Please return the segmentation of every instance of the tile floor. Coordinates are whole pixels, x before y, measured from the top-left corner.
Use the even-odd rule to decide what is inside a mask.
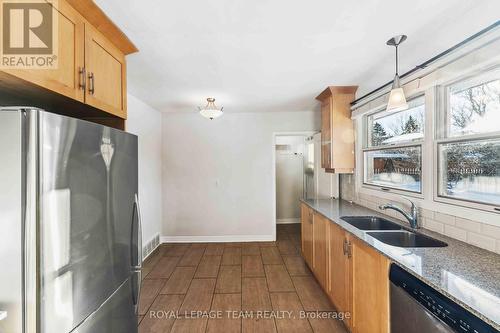
[[[164,244],[144,263],[142,291],[139,307],[139,333],[200,332],[313,332],[317,333],[324,332],[340,333],[347,332],[339,319],[312,318],[318,314],[330,314],[334,309],[303,260],[300,254],[300,224],[278,226],[276,242],[187,244]]]

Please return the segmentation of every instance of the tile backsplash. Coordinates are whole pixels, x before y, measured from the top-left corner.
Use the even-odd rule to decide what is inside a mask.
[[[498,227],[469,219],[420,208],[419,211],[420,223],[423,228],[427,229],[470,244],[500,254],[500,220]],[[408,204],[404,202],[388,201],[387,199],[371,195],[367,195],[362,193],[356,193],[355,186],[355,177],[352,175],[340,175],[340,191],[342,199],[352,201],[358,204],[406,222],[400,213],[393,211],[382,211],[378,208],[381,204],[392,203],[405,206],[409,210]]]

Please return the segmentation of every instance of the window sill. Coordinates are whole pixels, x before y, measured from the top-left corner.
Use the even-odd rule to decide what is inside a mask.
[[[362,188],[372,191],[379,192],[377,193],[389,194],[408,197],[416,198],[420,199],[424,199],[424,195],[421,193],[417,192],[407,191],[399,189],[391,188],[382,186],[363,183]]]
[[[425,199],[423,194],[413,193],[393,190],[393,191],[386,192],[369,185],[361,184],[357,190],[358,198],[360,193],[361,194],[392,201],[404,203],[402,196],[415,199],[415,202],[419,208],[422,208],[431,211],[450,215],[463,218],[482,223],[499,227],[499,212],[493,212],[491,205],[489,211],[471,206],[469,202],[467,206],[457,204],[456,200],[452,200],[444,198],[437,198]]]

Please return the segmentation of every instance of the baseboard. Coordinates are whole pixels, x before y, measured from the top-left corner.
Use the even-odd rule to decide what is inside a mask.
[[[276,220],[276,224],[291,224],[300,223],[300,218],[288,218],[286,219],[278,219]]]
[[[161,243],[199,243],[222,242],[246,242],[269,241],[275,241],[274,235],[230,235],[226,236],[161,236],[160,239]]]

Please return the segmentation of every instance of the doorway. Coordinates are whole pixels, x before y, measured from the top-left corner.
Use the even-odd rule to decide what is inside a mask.
[[[305,179],[304,173],[305,169],[305,158],[306,140],[307,136],[302,134],[297,134],[293,135],[276,135],[275,140],[275,168],[276,190],[276,224],[291,224],[300,223],[300,208],[299,201],[303,196],[305,185],[304,183]]]

